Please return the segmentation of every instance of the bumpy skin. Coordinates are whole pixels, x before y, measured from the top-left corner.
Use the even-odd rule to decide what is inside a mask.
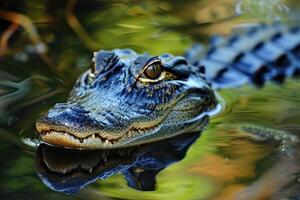
[[[195,45],[185,53],[185,58],[192,64],[200,67],[204,67],[206,71],[205,76],[209,82],[213,83],[213,88],[215,89],[236,87],[250,82],[258,86],[262,86],[267,81],[272,80],[281,83],[285,78],[300,74],[300,31],[299,27],[291,27],[280,24],[275,24],[271,26],[261,25],[246,29],[238,30],[227,38],[216,36],[211,39],[210,46],[206,49],[200,44]]]
[[[260,26],[246,30],[241,33],[236,33],[226,39],[218,37],[213,38],[210,46],[204,52],[201,45],[196,45],[187,52],[184,57],[177,57],[169,54],[165,54],[158,57],[154,57],[147,54],[138,54],[129,49],[108,51],[100,51],[94,55],[95,66],[80,77],[74,87],[66,103],[58,104],[40,117],[37,122],[37,129],[43,141],[55,145],[74,148],[93,149],[126,147],[159,140],[187,132],[201,130],[205,116],[216,107],[216,99],[214,93],[214,89],[239,86],[243,84],[251,82],[257,85],[261,85],[268,80],[283,81],[285,77],[291,76],[299,73],[300,47],[300,28],[291,28],[281,25],[272,26]],[[154,79],[148,78],[143,75],[152,62],[161,64],[162,74]],[[205,70],[205,78],[203,74]]]

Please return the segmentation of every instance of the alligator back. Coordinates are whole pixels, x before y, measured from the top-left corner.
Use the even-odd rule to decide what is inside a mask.
[[[197,44],[187,51],[184,56],[193,64],[205,69],[206,78],[210,81],[215,88],[226,88],[239,86],[251,82],[258,86],[262,86],[266,81],[271,80],[281,83],[286,77],[290,77],[299,74],[300,70],[300,27],[290,27],[279,24],[269,26],[261,25],[253,27],[237,32],[226,38],[216,36],[211,39],[211,42],[205,51],[203,45]]]

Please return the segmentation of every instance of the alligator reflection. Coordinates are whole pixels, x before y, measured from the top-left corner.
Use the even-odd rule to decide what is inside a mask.
[[[38,175],[46,186],[58,192],[73,193],[77,192],[89,184],[94,182],[98,179],[105,179],[118,173],[122,173],[127,181],[129,187],[139,190],[148,191],[155,190],[156,176],[159,172],[171,164],[179,161],[184,158],[187,151],[191,145],[200,135],[200,133],[188,133],[170,139],[134,147],[120,149],[89,151],[84,151],[68,149],[63,149],[43,144],[40,145],[36,154],[36,160],[35,162]]]

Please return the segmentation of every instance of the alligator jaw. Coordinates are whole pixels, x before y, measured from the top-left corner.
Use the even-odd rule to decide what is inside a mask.
[[[69,127],[63,124],[59,125],[59,124],[51,121],[42,116],[37,120],[36,127],[42,140],[46,143],[52,145],[75,149],[106,149],[119,148],[138,145],[159,140],[163,138],[168,138],[177,134],[172,132],[172,135],[166,136],[160,136],[156,138],[149,138],[146,140],[140,140],[138,139],[144,136],[155,135],[159,135],[163,126],[168,124],[168,122],[164,123],[173,110],[178,113],[183,112],[197,112],[202,114],[193,117],[198,118],[200,116],[209,115],[210,111],[214,109],[216,106],[217,101],[213,98],[206,99],[202,100],[193,98],[199,103],[192,107],[186,107],[181,105],[177,106],[176,105],[164,113],[164,115],[152,121],[145,123],[137,122],[130,125],[129,127],[118,132],[112,132],[99,127],[99,129],[84,127],[80,130]],[[184,131],[181,127],[179,131],[180,132]]]
[[[64,131],[48,130],[50,131],[43,131],[39,134],[44,142],[57,146],[60,146],[72,148],[76,148],[81,149],[81,148],[88,149],[99,149],[99,145],[103,148],[112,148],[113,144],[117,141],[115,140],[111,140],[103,138],[98,134],[94,134],[89,136],[85,138],[79,138],[72,134]]]
[[[151,127],[143,128],[139,128],[130,127],[126,132],[122,133],[117,137],[111,138],[107,137],[107,135],[112,135],[108,133],[104,134],[96,133],[91,134],[85,137],[79,137],[74,133],[68,130],[64,130],[58,127],[51,127],[51,125],[43,124],[38,121],[36,125],[38,131],[41,138],[44,142],[52,145],[65,147],[69,148],[80,149],[107,149],[118,148],[126,146],[131,146],[125,143],[126,139],[131,138],[135,136],[144,134],[147,132],[151,132],[159,129],[160,122]]]

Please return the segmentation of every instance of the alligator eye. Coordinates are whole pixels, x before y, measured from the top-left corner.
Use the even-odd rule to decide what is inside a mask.
[[[155,62],[146,67],[146,70],[145,68],[144,73],[145,77],[149,78],[150,79],[155,79],[159,78],[162,72],[162,67],[160,62]]]
[[[165,80],[170,80],[176,78],[176,76],[170,72],[166,70],[166,69],[162,64],[161,60],[157,57],[154,57],[145,65],[141,72],[138,76],[136,80],[142,83],[146,84],[155,83]]]

